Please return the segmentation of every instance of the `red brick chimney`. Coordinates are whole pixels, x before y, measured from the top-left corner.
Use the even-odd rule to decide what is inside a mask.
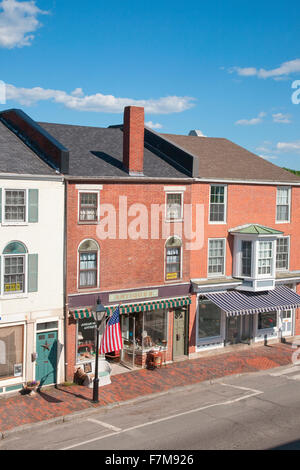
[[[124,108],[123,138],[123,164],[130,175],[143,175],[144,140],[144,108],[142,107],[129,106]]]

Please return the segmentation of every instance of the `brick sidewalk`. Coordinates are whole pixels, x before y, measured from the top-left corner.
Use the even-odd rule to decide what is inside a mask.
[[[0,432],[4,433],[18,427],[68,415],[76,412],[134,399],[139,397],[161,392],[177,387],[194,384],[207,380],[214,379],[229,375],[259,371],[290,364],[293,350],[289,344],[274,344],[270,346],[261,346],[232,353],[227,353],[174,363],[153,371],[144,369],[111,377],[112,384],[99,388],[99,404],[92,404],[92,389],[75,385],[66,387],[61,385],[43,389],[36,395],[32,397],[25,395],[17,395],[0,399]]]

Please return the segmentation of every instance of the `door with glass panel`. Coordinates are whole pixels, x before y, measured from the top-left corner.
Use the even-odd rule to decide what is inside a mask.
[[[121,363],[133,369],[135,362],[135,317],[131,315],[127,315],[123,314],[121,317],[121,330],[123,345],[121,352]]]
[[[293,332],[293,311],[291,310],[281,311],[281,324],[282,336],[292,336]]]
[[[186,327],[186,309],[175,309],[174,314],[174,320],[173,343],[173,357],[177,357],[185,355],[185,349]]]

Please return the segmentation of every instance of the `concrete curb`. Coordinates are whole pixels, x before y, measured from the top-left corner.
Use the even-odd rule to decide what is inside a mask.
[[[267,372],[264,370],[259,370],[257,371],[232,374],[201,381],[194,384],[189,384],[182,386],[173,387],[165,391],[144,395],[131,399],[97,407],[97,406],[65,415],[38,422],[25,424],[0,433],[0,441],[9,437],[10,435],[20,433],[24,431],[34,429],[52,424],[62,424],[68,422],[79,420],[102,411],[104,412],[113,408],[139,403],[154,398],[178,392],[192,390],[200,385],[204,385],[217,383],[229,377],[237,377],[256,374],[260,374],[262,372]],[[279,366],[269,369],[271,370],[287,366]]]

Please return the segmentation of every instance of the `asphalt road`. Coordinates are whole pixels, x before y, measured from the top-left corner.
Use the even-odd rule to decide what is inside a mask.
[[[233,450],[300,449],[300,365],[274,369],[262,372],[229,377],[182,388],[128,405],[107,409],[97,410],[62,424],[50,424],[34,427],[29,430],[12,434],[0,442],[0,450],[141,450]]]

